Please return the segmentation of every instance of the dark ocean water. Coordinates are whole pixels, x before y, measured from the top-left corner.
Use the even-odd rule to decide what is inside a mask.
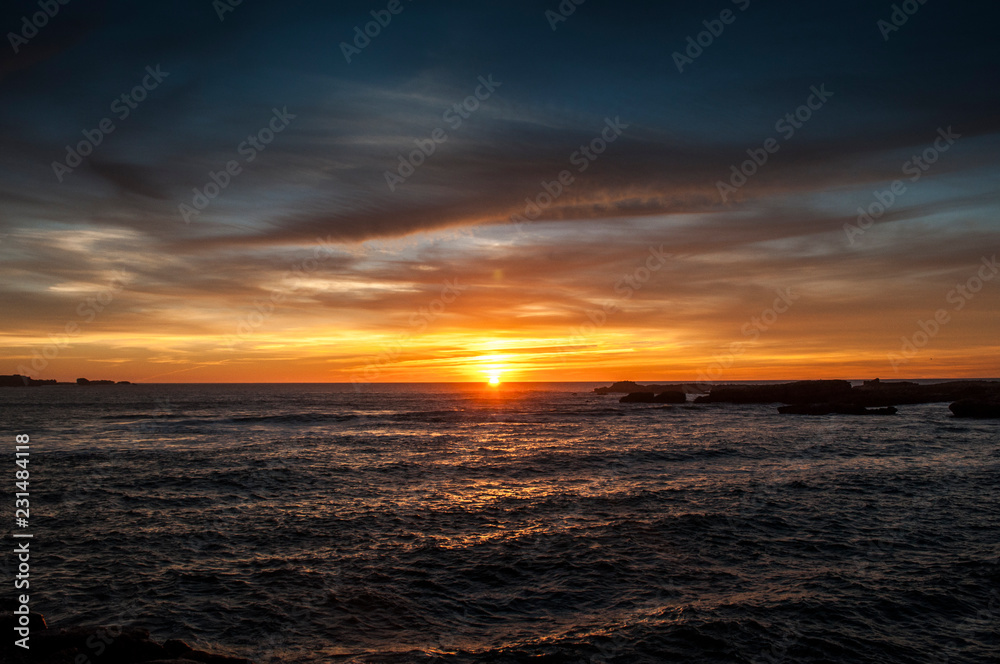
[[[372,386],[359,395],[348,385],[207,385],[65,386],[0,390],[5,446],[11,451],[18,432],[31,435],[32,609],[45,613],[53,626],[118,622],[146,627],[159,639],[174,638],[268,662],[822,662],[975,663],[1000,661],[1000,422],[954,420],[944,404],[902,406],[897,417],[780,417],[773,406],[618,404],[618,396],[592,395],[593,384],[505,385],[498,390],[477,385]]]

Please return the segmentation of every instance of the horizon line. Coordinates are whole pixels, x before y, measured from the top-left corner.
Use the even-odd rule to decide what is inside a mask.
[[[569,380],[521,380],[501,381],[501,384],[540,384],[563,383],[611,383],[626,382],[658,384],[714,384],[760,382],[799,382],[817,380],[841,380],[852,382],[875,380],[882,382],[900,382],[920,380],[949,381],[1000,381],[1000,376],[960,377],[938,376],[939,377],[861,378],[776,379],[739,379],[712,381],[684,380],[638,379],[597,380],[591,379]],[[358,383],[347,381],[327,381],[323,382],[291,381],[237,382],[209,381],[183,382],[158,382],[128,381],[124,383],[117,381],[113,384],[140,385],[384,385],[437,384],[487,384],[486,380],[456,380],[452,381],[377,381]],[[66,381],[55,379],[57,385],[79,385],[76,380]],[[94,387],[106,387],[111,385],[104,384]],[[53,379],[30,379],[32,380],[53,380]]]

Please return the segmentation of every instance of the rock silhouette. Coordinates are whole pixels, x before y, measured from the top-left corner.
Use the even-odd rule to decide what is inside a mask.
[[[878,382],[872,381],[852,389],[850,402],[871,407],[877,406],[900,405],[958,401],[964,399],[973,399],[1000,400],[1000,382],[992,381],[953,381],[924,385],[908,382]]]
[[[990,401],[971,399],[964,399],[951,404],[949,408],[956,418],[974,418],[993,419],[1000,418],[1000,400]]]
[[[718,403],[761,404],[772,403],[799,404],[845,402],[849,401],[852,391],[850,382],[842,380],[816,380],[770,385],[728,385],[714,386],[709,394],[696,398],[695,403]]]
[[[835,403],[822,403],[820,404],[798,404],[779,407],[778,412],[782,414],[811,415],[826,415],[830,414],[851,415],[894,415],[899,411],[894,407],[869,409],[855,404]]]
[[[670,384],[656,384],[644,385],[636,383],[633,381],[620,381],[612,384],[611,386],[594,388],[593,392],[597,394],[602,394],[621,393],[630,394],[643,392],[652,393],[675,392],[704,394],[710,386],[702,384],[692,383]]]
[[[53,385],[57,383],[55,379],[45,380],[38,380],[18,374],[12,375],[0,375],[0,387],[19,387],[28,386]]]
[[[647,392],[638,392],[630,393],[618,400],[622,403],[685,403],[687,399],[685,393],[680,391],[668,391],[658,394]]]
[[[750,404],[781,403],[789,405],[802,404],[841,404],[859,406],[867,408],[942,402],[953,402],[965,399],[977,399],[983,401],[1000,401],[1000,381],[953,381],[922,385],[911,382],[882,382],[877,379],[852,388],[848,381],[834,380],[800,381],[773,385],[726,385],[714,386],[709,394],[696,399],[695,403],[727,403]]]
[[[49,379],[41,380],[18,374],[12,375],[0,375],[0,387],[27,387],[62,384],[68,385],[71,383],[60,383],[54,379]],[[131,381],[123,381],[103,380],[90,380],[86,378],[79,378],[75,380],[77,385],[98,385],[131,384]]]

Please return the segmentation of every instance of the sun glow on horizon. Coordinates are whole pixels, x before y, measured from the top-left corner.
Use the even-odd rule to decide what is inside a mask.
[[[501,381],[499,375],[495,374],[489,377],[488,384],[495,387],[499,385]]]

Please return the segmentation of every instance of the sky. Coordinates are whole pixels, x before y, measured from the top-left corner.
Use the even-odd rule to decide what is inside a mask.
[[[39,0],[4,4],[0,24],[0,374],[161,382],[308,382],[529,381],[1000,377],[1000,219],[1000,51],[995,34],[1000,8],[980,2],[610,2],[435,2],[424,0],[265,3],[201,0],[154,3]]]

